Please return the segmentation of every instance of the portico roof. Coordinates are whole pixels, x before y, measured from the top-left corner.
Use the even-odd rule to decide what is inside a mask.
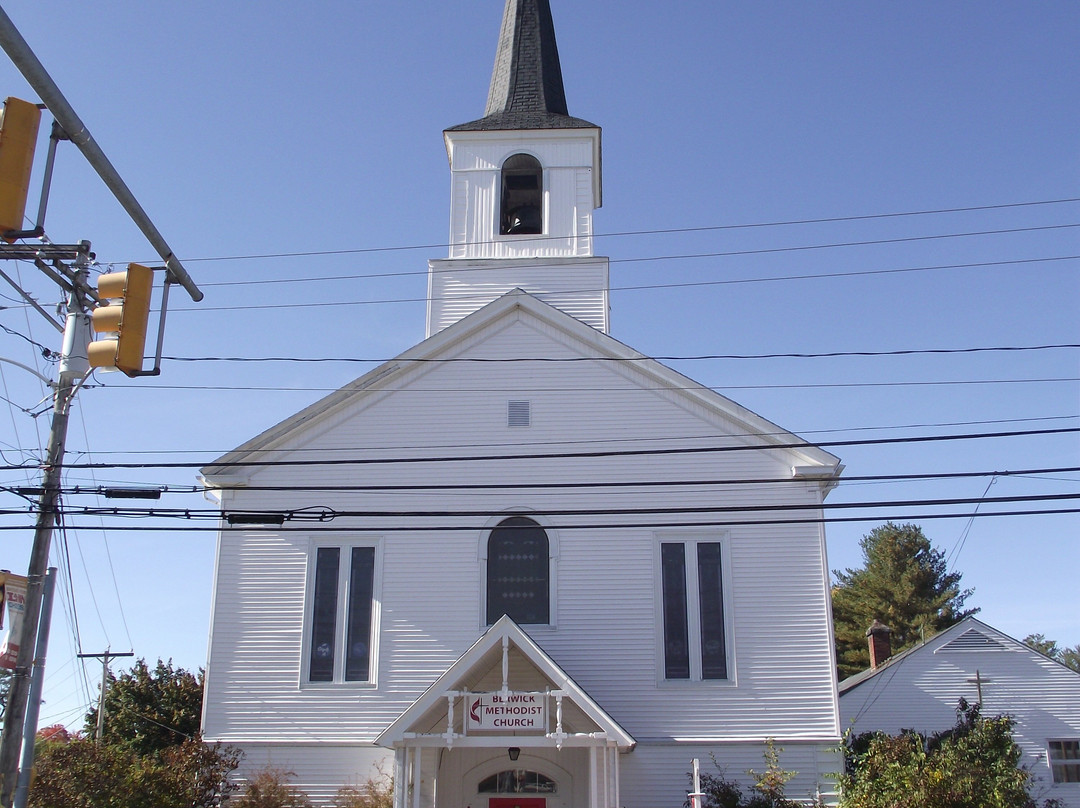
[[[492,745],[504,746],[511,742],[519,746],[551,745],[570,746],[616,744],[621,751],[630,751],[637,741],[598,704],[512,619],[505,615],[493,625],[424,693],[374,740],[378,746],[393,747],[407,744],[461,746]],[[484,733],[470,735],[464,727],[466,703],[470,695],[500,692],[543,693],[558,706],[558,715],[548,717],[548,733],[523,731],[512,735]],[[448,720],[448,702],[454,705]]]

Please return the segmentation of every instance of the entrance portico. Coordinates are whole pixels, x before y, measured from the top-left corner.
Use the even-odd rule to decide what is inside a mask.
[[[378,745],[395,749],[395,808],[615,808],[619,805],[619,755],[631,751],[636,741],[610,717],[509,617],[503,616],[415,702],[375,740]]]

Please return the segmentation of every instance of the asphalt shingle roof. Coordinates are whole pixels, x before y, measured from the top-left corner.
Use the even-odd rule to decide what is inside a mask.
[[[447,131],[517,130],[530,129],[598,128],[596,124],[568,115],[561,70],[550,7],[548,0],[507,0],[504,13],[494,68],[484,118],[452,127]]]

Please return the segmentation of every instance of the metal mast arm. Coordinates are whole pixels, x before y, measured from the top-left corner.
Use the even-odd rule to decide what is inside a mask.
[[[0,44],[55,118],[71,141],[75,143],[165,263],[170,276],[186,290],[195,302],[202,300],[203,295],[149,218],[78,116],[4,11],[0,7]]]

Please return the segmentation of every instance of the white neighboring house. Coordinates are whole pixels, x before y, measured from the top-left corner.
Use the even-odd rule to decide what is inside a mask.
[[[880,731],[893,734],[908,728],[928,735],[955,725],[957,705],[962,697],[970,704],[980,703],[983,716],[1010,715],[1015,720],[1014,739],[1023,751],[1023,764],[1034,774],[1032,792],[1041,799],[1054,798],[1071,808],[1080,808],[1080,674],[970,616],[932,638],[840,683],[840,705],[843,725],[857,733]]]
[[[608,336],[607,259],[593,255],[591,216],[600,203],[600,129],[567,114],[548,1],[507,0],[486,117],[445,131],[452,180],[450,256],[430,263],[427,339],[215,461],[202,471],[225,513],[218,544],[204,706],[204,737],[245,751],[244,774],[268,766],[295,772],[295,783],[322,805],[343,785],[363,784],[380,765],[394,774],[397,808],[680,808],[692,759],[714,756],[730,777],[746,781],[748,768],[762,769],[765,740],[784,748],[780,764],[799,773],[787,789],[793,799],[832,793],[840,736],[822,502],[842,471],[837,458]]]

